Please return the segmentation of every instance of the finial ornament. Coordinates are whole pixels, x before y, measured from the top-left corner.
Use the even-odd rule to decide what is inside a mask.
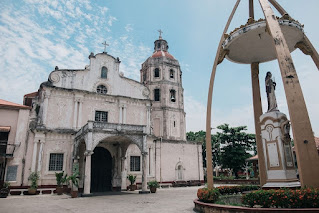
[[[160,29],[158,30],[159,34],[159,39],[162,39],[162,35],[163,31]]]
[[[104,45],[104,51],[102,52],[106,53],[106,46],[108,46],[110,45],[105,42],[107,41],[105,41],[101,44]]]

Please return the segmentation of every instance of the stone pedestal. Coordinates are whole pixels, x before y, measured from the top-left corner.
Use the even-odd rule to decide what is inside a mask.
[[[278,111],[272,111],[264,114],[260,116],[261,133],[263,148],[265,156],[267,178],[266,183],[261,187],[266,188],[295,187],[299,187],[301,186],[296,174],[296,170],[294,166],[294,161],[292,153],[291,140],[289,133],[290,129],[290,124],[285,114]]]

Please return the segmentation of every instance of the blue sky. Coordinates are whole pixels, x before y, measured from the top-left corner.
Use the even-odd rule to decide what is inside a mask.
[[[37,90],[41,82],[46,81],[50,72],[57,66],[71,69],[82,68],[89,63],[88,56],[91,52],[97,53],[103,51],[102,41],[106,40],[109,45],[106,52],[121,59],[120,71],[124,72],[125,76],[139,80],[140,65],[153,53],[153,43],[158,37],[157,29],[162,29],[164,38],[169,42],[169,52],[179,60],[183,74],[183,81],[187,127],[187,131],[197,131],[205,128],[205,123],[207,92],[210,75],[220,37],[229,15],[236,1],[206,0],[195,1],[187,0],[163,1],[143,0],[114,0],[108,1],[96,0],[92,1],[86,0],[79,1],[71,0],[17,0],[13,1],[5,0],[0,0],[0,98],[17,103],[22,103],[23,95]],[[212,128],[226,122],[232,125],[248,125],[248,132],[254,132],[254,128],[250,73],[250,65],[237,65],[226,60],[218,66],[214,90],[213,103]],[[319,137],[319,101],[318,97],[319,85],[319,72],[309,56],[304,55],[297,49],[292,55],[300,80],[314,131]],[[304,31],[318,50],[319,47],[319,30],[317,26],[319,1],[315,0],[300,1],[277,0],[292,17],[305,25]],[[278,65],[275,61],[260,65],[260,76],[263,111],[267,107],[264,85],[264,78],[267,71],[271,71],[277,82],[277,99],[280,110],[288,115],[287,107]],[[230,31],[246,22],[248,18],[248,0],[242,0],[229,29]],[[255,19],[261,18],[262,14],[258,1],[255,0]]]

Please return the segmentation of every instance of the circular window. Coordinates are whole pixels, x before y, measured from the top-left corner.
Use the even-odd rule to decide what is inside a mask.
[[[98,86],[97,87],[97,93],[102,94],[107,94],[107,89],[104,85],[100,85]]]

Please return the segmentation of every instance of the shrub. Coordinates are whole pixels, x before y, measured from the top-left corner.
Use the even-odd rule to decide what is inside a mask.
[[[240,192],[241,193],[245,191],[249,191],[256,190],[260,189],[260,187],[256,185],[241,185],[237,186],[221,186],[216,188],[219,190],[220,194],[224,195],[227,194],[236,194]]]
[[[292,189],[269,190],[260,190],[247,194],[242,197],[242,201],[244,205],[251,207],[258,205],[264,208],[272,207],[287,208],[319,208],[319,189],[309,188],[302,188],[304,189],[290,190]]]
[[[209,203],[213,203],[217,201],[220,195],[219,190],[216,188],[211,189],[205,188],[199,188],[197,192],[197,196],[200,201]]]

